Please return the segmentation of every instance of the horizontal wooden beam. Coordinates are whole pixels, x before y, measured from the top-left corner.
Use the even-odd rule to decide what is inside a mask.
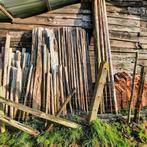
[[[10,106],[25,112],[33,115],[39,118],[41,118],[52,122],[55,123],[68,127],[73,128],[80,128],[81,126],[79,124],[69,121],[68,120],[57,117],[56,117],[52,115],[47,114],[38,110],[33,109],[31,108],[18,103],[16,103],[10,100],[4,98],[0,96],[0,102],[2,103]]]

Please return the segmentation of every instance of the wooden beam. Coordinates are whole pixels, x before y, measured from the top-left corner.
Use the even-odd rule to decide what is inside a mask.
[[[92,101],[90,109],[89,118],[88,117],[89,121],[90,122],[94,120],[96,120],[97,116],[97,114],[100,104],[102,101],[103,96],[103,92],[107,77],[109,68],[109,66],[107,62],[102,62],[100,65],[99,74],[95,87],[94,91],[94,95]]]
[[[10,100],[6,99],[4,99],[4,98],[0,96],[0,102],[4,104],[8,105],[12,107],[14,107],[20,110],[31,114],[39,118],[41,118],[52,122],[55,123],[68,127],[73,128],[80,128],[81,126],[79,124],[69,121],[68,120],[57,117],[56,117],[52,115],[47,114],[38,110],[33,109],[31,108],[18,103],[16,103]]]
[[[35,129],[20,123],[6,116],[2,115],[0,115],[0,119],[1,121],[6,123],[13,127],[14,127],[29,134],[35,136],[39,135],[41,133],[39,131]]]

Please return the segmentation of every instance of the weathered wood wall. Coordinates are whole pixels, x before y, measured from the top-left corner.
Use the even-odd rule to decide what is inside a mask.
[[[118,0],[114,2],[109,0],[107,3],[107,8],[110,34],[112,50],[114,70],[114,73],[125,70],[132,74],[133,64],[135,54],[132,52],[139,51],[140,53],[140,61],[145,63],[147,60],[147,16],[146,18],[147,10],[147,2],[144,0],[129,0],[122,2]],[[0,46],[4,46],[5,35],[8,31],[12,36],[11,46],[19,48],[25,47],[29,49],[31,48],[31,30],[35,27],[39,26],[50,27],[62,27],[66,26],[73,27],[81,27],[92,31],[92,19],[90,7],[90,4],[85,4],[81,6],[80,4],[75,4],[77,5],[68,6],[64,8],[60,9],[40,15],[25,19],[21,20],[19,19],[15,20],[13,24],[9,23],[0,23]],[[94,78],[95,62],[95,54],[93,44],[93,39],[91,39],[90,49],[91,61],[93,73]],[[93,82],[95,80],[93,77]]]
[[[125,70],[130,73],[134,72],[133,71],[133,65],[135,54],[133,53],[128,53],[137,51],[141,54],[139,58],[141,63],[145,63],[147,59],[147,8],[147,1],[143,0],[131,0],[123,1],[117,0],[117,1],[109,3],[107,3],[107,8],[109,24],[110,33],[111,43],[113,54],[113,62],[115,69],[115,73],[119,71]]]

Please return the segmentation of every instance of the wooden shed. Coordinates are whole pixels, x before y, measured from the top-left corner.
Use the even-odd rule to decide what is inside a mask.
[[[76,4],[69,5],[52,11],[44,12],[48,7],[41,10],[45,13],[25,18],[14,18],[0,23],[0,47],[1,51],[0,58],[1,63],[2,63],[4,56],[3,52],[6,47],[6,42],[9,41],[5,34],[9,34],[11,37],[10,42],[10,46],[13,52],[17,53],[17,51],[22,52],[25,48],[27,52],[32,52],[33,44],[35,36],[32,35],[32,30],[39,27],[53,29],[58,33],[62,34],[64,37],[60,36],[59,41],[63,41],[68,48],[72,48],[75,42],[70,42],[71,37],[78,42],[77,46],[80,46],[82,44],[81,51],[81,65],[77,64],[77,66],[82,66],[83,68],[78,70],[76,74],[71,77],[70,76],[72,73],[72,69],[66,78],[66,71],[65,74],[65,86],[69,85],[70,90],[65,91],[61,90],[59,96],[60,97],[67,97],[70,93],[71,89],[74,88],[74,76],[79,77],[77,89],[79,90],[77,98],[73,99],[71,104],[68,106],[71,112],[75,111],[79,113],[89,113],[89,104],[92,98],[93,92],[93,88],[95,84],[97,75],[97,71],[96,67],[97,61],[97,57],[96,52],[94,47],[93,30],[93,24],[92,5],[90,1],[78,3],[75,1]],[[138,51],[140,55],[139,56],[139,61],[141,64],[145,64],[147,59],[146,52],[147,47],[146,43],[147,31],[146,5],[147,5],[146,1],[139,0],[135,1],[107,0],[107,12],[111,45],[111,51],[113,64],[113,68],[114,74],[120,72],[125,71],[131,75],[134,67],[135,52]],[[46,106],[47,99],[43,103],[41,99],[37,99],[37,102],[33,105],[33,100],[29,101],[27,96],[25,104],[37,109],[41,109],[44,111],[51,111],[51,110],[45,110]],[[114,106],[114,102],[107,99],[105,101],[106,105],[101,107],[101,112],[113,112]],[[0,75],[1,85],[3,85],[2,75],[3,75],[2,69],[4,65],[0,64]],[[59,102],[63,103],[64,99],[60,98],[55,105],[60,105]],[[69,64],[73,55],[69,56],[70,50],[67,56]],[[20,95],[17,101],[17,98],[15,101],[24,103],[24,98],[22,101]],[[37,96],[41,98],[41,93],[36,92],[36,98]],[[39,82],[34,80],[35,85],[34,86],[38,86]],[[5,84],[8,84],[11,91],[11,87],[6,80]],[[58,110],[52,111],[52,115]],[[74,39],[75,32],[78,34]],[[63,86],[57,83],[60,88]],[[61,46],[57,45],[59,50]],[[18,92],[15,87],[15,93]],[[84,41],[82,43],[78,40]],[[82,72],[86,73],[84,76]],[[81,81],[84,79],[86,82]],[[64,91],[66,94],[63,96]],[[37,92],[37,87],[35,88]],[[70,80],[72,81],[70,84]],[[29,90],[29,94],[31,93]],[[81,37],[79,35],[80,33]]]

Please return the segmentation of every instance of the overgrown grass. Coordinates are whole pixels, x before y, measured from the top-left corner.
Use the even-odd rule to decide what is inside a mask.
[[[76,144],[82,147],[94,147],[99,145],[102,146],[126,147],[130,145],[129,144],[127,140],[121,136],[121,135],[117,130],[115,126],[105,123],[98,119],[97,120],[88,125],[85,124],[83,128],[77,129],[71,129],[60,126],[55,126],[51,131],[47,132],[42,132],[42,134],[36,137],[32,137],[29,135],[25,133],[21,132],[15,130],[11,131],[10,130],[2,134],[0,134],[0,145],[11,147],[11,146],[16,147],[30,147],[37,146],[42,147],[51,146],[64,147],[68,147],[73,144]],[[31,125],[34,126],[38,127],[36,120],[35,123],[32,122]],[[74,116],[77,122],[78,121],[79,123],[79,121],[78,117]]]
[[[94,147],[100,145],[108,147],[106,146],[126,147],[130,145],[129,144],[127,140],[120,135],[122,134],[119,134],[115,127],[101,121],[102,120],[97,119],[97,120],[92,122],[88,128],[86,132],[87,136],[85,137],[84,138],[83,142],[83,146],[92,147]]]

